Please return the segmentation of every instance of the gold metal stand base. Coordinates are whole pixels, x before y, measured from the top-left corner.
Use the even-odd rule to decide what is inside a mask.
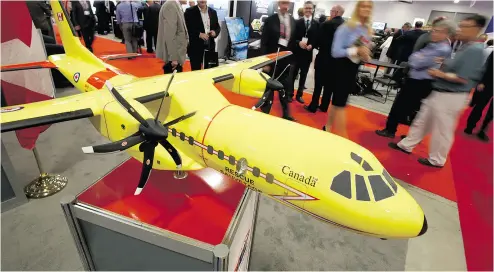
[[[67,178],[60,175],[52,175],[44,173],[27,185],[24,189],[26,196],[30,198],[42,198],[50,196],[62,190],[66,186],[68,182]]]
[[[176,170],[173,175],[175,179],[185,179],[188,175],[188,173],[186,171]]]

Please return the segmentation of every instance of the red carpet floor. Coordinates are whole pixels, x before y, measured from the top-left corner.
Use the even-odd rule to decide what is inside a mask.
[[[427,156],[428,139],[419,145],[411,156],[390,149],[387,145],[390,140],[378,136],[373,132],[379,128],[383,128],[387,116],[349,105],[347,111],[347,126],[349,138],[353,141],[372,151],[393,176],[408,183],[458,203],[462,231],[468,269],[472,271],[492,271],[493,250],[492,248],[493,234],[493,148],[492,143],[483,143],[473,137],[466,136],[462,132],[471,109],[467,109],[460,119],[455,141],[450,154],[450,158],[443,169],[432,169],[421,165],[417,162],[418,156]],[[162,62],[153,58],[140,58],[142,59],[110,61],[112,65],[137,76],[150,76],[162,73]],[[293,102],[290,107],[293,115],[299,123],[319,129],[325,124],[326,114],[319,112],[315,114],[307,113],[299,103]],[[124,44],[101,38],[96,38],[94,45],[95,54],[100,55],[120,53],[125,52]],[[237,95],[224,90],[220,90],[231,103],[250,108],[257,100]],[[281,109],[275,98],[275,104],[272,111],[273,115],[281,116]],[[397,135],[407,133],[408,127],[401,126]],[[310,94],[304,94],[305,101],[310,101]],[[492,138],[492,127],[487,134]],[[191,69],[186,65],[185,70]]]

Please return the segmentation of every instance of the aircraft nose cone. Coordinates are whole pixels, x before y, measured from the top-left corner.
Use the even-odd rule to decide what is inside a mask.
[[[422,228],[418,235],[419,236],[420,236],[426,233],[428,229],[428,225],[426,217],[424,215],[424,219]]]

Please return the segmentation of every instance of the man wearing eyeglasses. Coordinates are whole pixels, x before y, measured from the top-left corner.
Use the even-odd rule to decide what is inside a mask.
[[[408,133],[407,137],[398,143],[389,143],[391,148],[410,154],[416,145],[420,143],[427,134],[431,133],[428,158],[421,158],[417,161],[425,166],[443,168],[454,140],[454,135],[457,125],[457,121],[464,108],[467,104],[470,90],[480,81],[483,74],[483,45],[475,41],[486,23],[486,18],[480,15],[473,15],[461,20],[457,34],[458,40],[462,41],[462,46],[457,50],[454,59],[445,59],[439,69],[428,69],[428,73],[433,79],[431,94],[423,102],[421,108]]]

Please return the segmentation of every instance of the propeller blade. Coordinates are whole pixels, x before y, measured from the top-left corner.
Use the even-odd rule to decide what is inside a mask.
[[[140,123],[145,127],[149,127],[149,126],[145,119],[127,102],[112,85],[109,81],[105,81],[105,85],[114,97],[117,102],[128,111],[130,115],[131,115]]]
[[[162,105],[164,100],[168,93],[168,91],[176,73],[177,73],[177,70],[174,70],[171,76],[166,89],[165,92],[165,94],[162,99],[155,118],[155,121],[157,121],[159,116]]]
[[[264,76],[263,72],[259,72],[260,76],[266,81],[268,81],[268,79]]]
[[[157,143],[155,142],[145,142],[140,146],[140,150],[144,152],[144,156],[142,169],[139,183],[134,194],[135,195],[139,195],[142,191],[148,180],[152,169],[153,164],[155,147],[156,147]]]
[[[164,124],[163,126],[168,127],[180,122],[193,116],[197,113],[195,112],[191,112],[193,113],[190,113],[186,115],[184,115],[173,120],[169,122]]]
[[[143,142],[145,139],[139,132],[130,136],[119,141],[114,142],[95,146],[92,146],[82,147],[83,152],[87,154],[96,153],[108,153],[112,152],[123,151],[138,144]]]
[[[177,166],[177,168],[181,168],[182,162],[181,158],[177,150],[165,139],[158,142],[167,150],[167,151],[171,156]]]

